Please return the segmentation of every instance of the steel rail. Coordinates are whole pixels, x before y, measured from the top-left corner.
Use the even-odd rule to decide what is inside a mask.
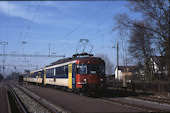
[[[52,113],[58,113],[58,111],[51,107],[47,104],[40,100],[36,98],[29,93],[25,91],[21,88],[14,84],[16,88],[17,87],[18,88],[28,96],[34,100],[48,110]]]
[[[170,100],[169,99],[159,98],[153,97],[139,96],[140,97],[128,96],[131,98],[139,99],[148,101],[157,102],[163,104],[170,104]]]
[[[131,107],[138,108],[142,110],[144,110],[148,112],[168,112],[168,111],[154,108],[140,105],[134,104],[129,103],[115,100],[113,100],[106,98],[102,97],[101,100],[105,100],[106,101],[115,103],[128,106]]]
[[[8,86],[11,92],[15,98],[16,101],[19,106],[22,113],[27,113],[26,109],[25,109],[20,100],[17,96],[15,92],[9,83]]]

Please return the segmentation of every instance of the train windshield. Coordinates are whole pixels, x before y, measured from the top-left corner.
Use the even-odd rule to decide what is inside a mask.
[[[87,65],[83,64],[79,65],[77,65],[77,69],[76,70],[78,74],[87,74]]]
[[[104,74],[105,72],[105,70],[104,65],[100,64],[100,65],[89,64],[88,67],[88,74]]]
[[[104,65],[100,64],[101,65],[87,64],[89,65],[83,64],[79,64],[81,65],[77,65],[77,70],[76,68],[77,74],[105,74],[105,69]]]

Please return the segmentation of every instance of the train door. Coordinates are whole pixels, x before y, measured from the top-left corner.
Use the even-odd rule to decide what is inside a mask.
[[[69,88],[72,89],[72,64],[69,64],[68,67],[68,78],[69,84]]]
[[[73,88],[76,88],[76,73],[75,66],[76,66],[74,62],[72,65],[72,84]]]
[[[41,71],[41,78],[40,76],[41,80],[41,83],[44,84],[44,71],[45,70]]]
[[[54,82],[56,82],[56,68],[54,68]]]
[[[44,86],[46,83],[46,69],[44,69],[44,71],[43,82]]]
[[[41,72],[39,72],[39,78],[38,76],[39,83],[40,85],[41,81]]]

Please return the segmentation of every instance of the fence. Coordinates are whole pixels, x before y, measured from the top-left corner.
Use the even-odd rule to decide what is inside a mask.
[[[125,88],[132,90],[137,90],[148,91],[163,92],[170,92],[170,82],[168,81],[148,81],[150,82],[146,81],[134,81],[132,82],[126,82],[126,86],[128,86]],[[118,81],[114,79],[112,80],[107,80],[107,83],[109,87],[118,88],[123,88],[123,83],[122,81]]]

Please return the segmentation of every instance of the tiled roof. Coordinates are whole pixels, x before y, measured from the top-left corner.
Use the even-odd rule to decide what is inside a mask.
[[[138,70],[139,69],[138,66],[118,66],[118,70],[122,70],[120,71],[125,72],[127,71],[127,68],[129,72],[133,72],[134,70]]]

